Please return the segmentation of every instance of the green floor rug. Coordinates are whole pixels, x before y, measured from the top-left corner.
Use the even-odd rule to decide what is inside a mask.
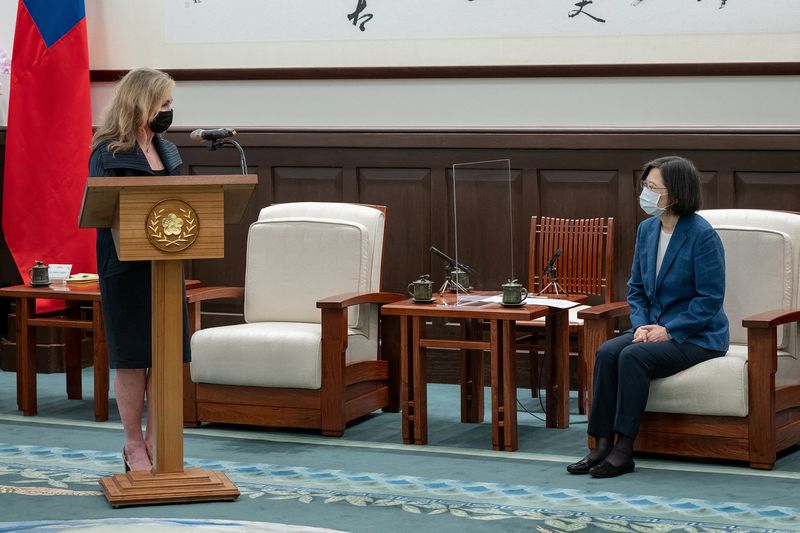
[[[638,456],[636,472],[609,481],[567,475],[563,466],[581,455],[585,446],[585,417],[574,416],[569,430],[547,429],[536,417],[539,402],[520,389],[519,397],[526,411],[520,410],[520,451],[511,453],[491,451],[490,424],[463,424],[458,421],[459,388],[446,385],[429,385],[429,414],[430,446],[402,445],[399,414],[378,412],[349,427],[343,438],[325,438],[313,432],[284,431],[217,425],[185,431],[186,465],[223,470],[238,486],[242,495],[233,503],[190,504],[111,509],[99,489],[97,478],[121,472],[121,428],[113,405],[111,422],[93,423],[90,389],[81,401],[64,400],[63,375],[39,376],[39,417],[21,417],[16,410],[13,373],[0,372],[0,531],[56,531],[95,527],[119,533],[138,526],[123,520],[168,519],[170,527],[232,532],[240,521],[258,523],[265,532],[271,527],[307,526],[351,532],[576,531],[664,532],[673,531],[799,531],[800,523],[797,489],[800,478],[800,452],[784,454],[773,471],[754,471],[740,464],[691,461]],[[85,390],[92,380],[84,378]]]

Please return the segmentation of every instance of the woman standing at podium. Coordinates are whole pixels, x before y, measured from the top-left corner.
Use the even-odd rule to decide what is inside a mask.
[[[126,470],[148,470],[152,469],[153,435],[153,403],[148,401],[147,429],[144,435],[141,427],[145,401],[151,390],[151,265],[149,261],[119,261],[110,229],[102,228],[97,231],[97,256],[102,308],[110,365],[115,371],[115,393],[125,436],[123,455]],[[92,152],[89,163],[89,176],[98,177],[162,176],[179,174],[182,161],[175,145],[161,136],[171,125],[173,114],[172,105],[173,79],[161,71],[142,68],[130,71],[118,84],[102,124],[98,128],[92,140]],[[189,342],[187,312],[184,298],[184,360],[189,361]]]

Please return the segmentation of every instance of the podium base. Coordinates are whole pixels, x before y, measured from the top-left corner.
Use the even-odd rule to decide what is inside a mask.
[[[130,472],[101,478],[99,482],[108,501],[114,508],[130,506],[215,501],[233,501],[240,495],[239,491],[223,472],[207,470],[194,467],[181,472],[156,474],[143,471]]]

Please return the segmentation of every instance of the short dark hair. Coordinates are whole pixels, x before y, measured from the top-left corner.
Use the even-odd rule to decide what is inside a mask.
[[[693,163],[688,159],[678,156],[665,156],[646,163],[641,179],[644,182],[653,168],[659,168],[669,197],[669,203],[672,204],[668,209],[673,213],[679,216],[689,215],[699,210],[702,204],[702,198],[699,172]]]

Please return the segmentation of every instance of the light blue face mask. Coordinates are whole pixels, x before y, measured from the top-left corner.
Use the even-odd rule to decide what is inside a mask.
[[[639,203],[644,212],[652,216],[660,216],[666,212],[666,207],[661,207],[657,205],[662,195],[659,194],[645,187],[643,188],[639,198]]]

